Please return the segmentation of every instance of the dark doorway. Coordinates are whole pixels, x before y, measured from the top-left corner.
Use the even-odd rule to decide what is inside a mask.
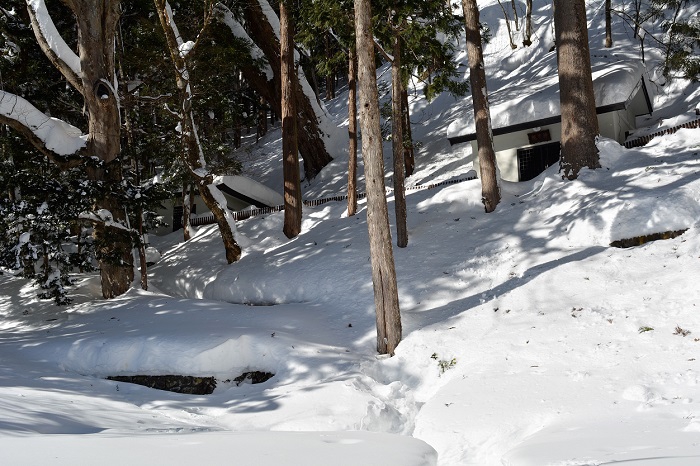
[[[527,181],[532,179],[541,173],[547,168],[555,163],[557,163],[560,157],[560,142],[553,142],[555,143],[544,144],[524,149],[518,149],[517,152],[519,176],[519,181]]]
[[[173,227],[173,232],[183,228],[183,205],[174,206],[173,211],[173,219],[172,223]],[[196,210],[197,204],[192,205],[191,215],[196,215]]]

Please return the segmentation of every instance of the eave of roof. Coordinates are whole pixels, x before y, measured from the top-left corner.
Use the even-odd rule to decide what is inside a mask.
[[[559,110],[559,89],[556,71],[555,55],[551,54],[543,63],[550,60],[546,67],[554,73],[541,73],[534,78],[500,81],[500,88],[489,92],[490,108],[494,135],[504,134],[554,123],[561,121]],[[593,72],[594,88],[598,114],[626,108],[642,83],[647,104],[651,112],[651,104],[644,81],[645,64],[638,59],[614,55],[594,56]],[[447,129],[448,140],[452,144],[475,140],[474,116],[470,97],[465,97],[463,107],[453,118]]]
[[[550,117],[503,127],[496,128],[492,130],[494,136],[502,135],[549,125],[556,124],[561,122],[561,115],[558,115]],[[596,114],[603,114],[619,110],[623,110],[627,107],[625,102],[621,102],[598,107],[596,109]],[[476,132],[448,138],[450,145],[468,142],[476,140]]]

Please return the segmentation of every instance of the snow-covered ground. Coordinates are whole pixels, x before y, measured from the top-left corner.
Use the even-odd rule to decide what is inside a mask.
[[[700,166],[700,129],[654,139],[646,147],[628,150],[609,140],[600,141],[602,169],[583,171],[577,182],[562,181],[554,167],[528,183],[503,183],[503,200],[494,214],[483,213],[479,180],[407,192],[409,247],[395,250],[404,335],[394,358],[377,356],[365,204],[349,219],[342,202],[305,209],[301,236],[289,241],[282,233],[282,212],[238,222],[244,253],[240,262],[227,266],[216,226],[201,227],[191,241],[182,244],[179,233],[153,240],[163,257],[149,272],[150,291],[134,288],[118,299],[101,302],[96,277],[85,277],[74,292],[75,304],[63,309],[35,298],[35,290],[23,280],[0,275],[0,465],[150,464],[160,459],[177,465],[198,461],[260,465],[600,465],[621,462],[627,465],[700,465]],[[468,145],[450,147],[445,138],[448,123],[467,101],[442,96],[430,103],[414,96],[414,135],[422,144],[410,185],[466,177]],[[219,381],[212,395],[182,395],[104,379],[110,375],[212,375]],[[247,169],[269,184],[278,178],[279,133],[271,132],[255,150]],[[306,186],[305,199],[344,192],[346,157],[338,153],[334,163]],[[684,114],[698,104],[700,90],[686,84],[656,97],[662,115]],[[614,240],[686,228],[681,236],[627,249],[610,247]],[[486,49],[491,64],[512,56],[493,18],[494,41]],[[265,383],[237,385],[230,380],[252,369],[276,374]],[[328,105],[342,123],[345,94]],[[520,70],[536,69],[521,57]],[[534,2],[543,10],[549,2]]]

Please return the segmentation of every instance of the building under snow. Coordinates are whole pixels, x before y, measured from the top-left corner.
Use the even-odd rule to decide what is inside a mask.
[[[558,75],[554,66],[543,70],[537,78],[508,84],[496,90],[489,89],[490,110],[497,162],[503,179],[509,181],[524,181],[532,179],[549,166],[557,162],[560,154],[561,122]],[[624,143],[630,132],[636,128],[636,117],[651,114],[652,106],[645,79],[645,67],[641,61],[622,60],[605,56],[592,59],[593,82],[600,132],[602,136]],[[478,173],[477,147],[473,109],[470,104],[458,119],[448,126],[448,139],[451,145],[471,142],[475,167]]]

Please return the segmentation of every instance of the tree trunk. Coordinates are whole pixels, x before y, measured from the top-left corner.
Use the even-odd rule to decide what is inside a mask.
[[[243,9],[246,32],[264,54],[273,72],[273,82],[268,82],[266,75],[253,67],[242,67],[243,75],[250,84],[273,108],[277,115],[281,115],[281,77],[280,46],[275,33],[262,10],[259,0],[246,0],[246,5]],[[332,159],[325,145],[325,140],[328,135],[324,135],[319,125],[319,118],[309,98],[302,89],[301,78],[295,83],[294,89],[297,106],[298,143],[299,151],[304,161],[304,172],[307,180],[313,179]]]
[[[525,31],[525,35],[523,41],[524,46],[528,47],[533,44],[531,40],[532,34],[532,0],[526,0]]]
[[[517,31],[521,30],[520,29],[519,19],[515,0],[511,0],[511,5],[514,16],[514,22],[516,30]]]
[[[182,39],[175,34],[177,30],[167,0],[154,0],[174,67],[179,95],[180,106],[179,110],[180,122],[180,132],[183,145],[183,162],[197,182],[200,196],[217,221],[226,252],[226,257],[228,264],[237,261],[241,255],[241,249],[235,240],[235,222],[226,205],[226,199],[213,183],[213,175],[208,171],[198,136],[192,108],[192,87],[190,83],[186,55],[180,53],[180,46]],[[205,18],[205,27],[211,15]]]
[[[191,217],[194,200],[193,184],[190,182],[189,177],[183,182],[182,201],[183,206],[182,213],[183,240],[188,241],[191,239],[192,235]]]
[[[367,198],[367,219],[369,235],[377,330],[377,349],[379,353],[393,355],[402,333],[395,268],[392,248],[384,181],[384,172],[375,62],[373,32],[372,34],[370,0],[354,0],[355,16],[356,45],[358,57],[358,73],[360,105],[360,122],[362,130],[362,150],[365,166]]]
[[[284,206],[284,222],[283,231],[286,237],[291,239],[297,236],[301,232],[302,206],[297,139],[296,112],[294,85],[296,81],[294,51],[293,26],[289,12],[284,0],[280,0],[281,89],[281,108],[283,152]]]
[[[348,126],[349,144],[348,185],[348,216],[353,216],[357,211],[357,114],[356,95],[357,57],[355,47],[351,46],[349,51],[348,68],[348,116],[349,122]]]
[[[75,15],[78,25],[78,50],[81,66],[80,80],[88,119],[88,131],[87,154],[97,157],[105,166],[88,168],[88,178],[93,181],[101,181],[117,191],[121,188],[121,169],[118,157],[120,153],[120,119],[116,92],[115,45],[116,27],[120,12],[120,4],[118,0],[95,2],[91,0],[71,0],[66,2]],[[122,228],[116,228],[102,224],[95,227],[94,234],[101,277],[103,297],[108,298],[119,296],[128,290],[134,277],[132,249],[132,242],[129,232]],[[104,189],[105,197],[98,199],[95,207],[97,211],[104,209],[110,212],[114,220],[125,225],[125,210],[116,198],[107,194],[111,189]]]
[[[403,138],[404,156],[405,176],[408,177],[414,173],[415,167],[415,163],[414,148],[412,140],[412,134],[410,116],[410,108],[408,102],[408,92],[406,88],[406,83],[403,83],[402,98]]]
[[[133,165],[135,177],[134,181],[137,186],[141,187],[141,166],[135,144],[134,130],[131,120],[131,113],[133,106],[133,100],[128,98],[123,98],[121,103],[124,126],[124,130],[126,137],[126,152]],[[143,217],[143,208],[138,207],[136,214],[138,237],[138,248],[141,288],[148,291],[148,267],[146,257]],[[118,74],[120,81],[120,90],[123,96],[128,96],[128,79],[124,70],[123,63],[123,56],[120,56],[118,63]],[[121,34],[121,24],[117,31],[118,46],[116,50],[123,50],[123,38]]]
[[[505,8],[501,2],[501,0],[497,0],[503,12],[504,17],[507,30],[509,38],[510,44],[511,49],[515,50],[518,46],[514,43],[513,36],[510,24],[510,21]]]
[[[600,168],[596,139],[599,131],[593,90],[585,6],[584,0],[574,0],[564,8],[560,4],[554,8],[555,33],[560,91],[560,103],[562,124],[560,174],[570,180],[576,179],[582,167]]]
[[[405,171],[404,158],[403,135],[402,129],[403,125],[402,99],[401,52],[401,44],[398,30],[394,30],[393,41],[392,82],[392,125],[393,175],[397,240],[397,246],[402,248],[408,246],[407,215],[404,182]]]
[[[335,98],[334,77],[332,73],[328,73],[326,76],[325,100],[330,100]],[[325,47],[326,59],[330,62],[332,55],[330,43],[330,32],[325,32]]]
[[[611,14],[612,9],[611,4],[611,0],[605,0],[605,31],[606,29],[605,46],[607,48],[611,48],[613,44],[612,38],[612,34],[611,21],[612,23]]]
[[[493,135],[490,116],[483,57],[482,45],[479,24],[479,13],[476,0],[462,0],[463,11],[466,25],[466,39],[469,65],[470,69],[470,82],[475,118],[480,176],[482,184],[482,201],[487,213],[494,211],[500,200],[500,190],[495,155],[493,145]]]
[[[257,121],[257,132],[258,138],[263,136],[267,134],[268,129],[267,120],[267,106],[265,100],[260,96],[259,103],[259,107]]]
[[[92,182],[104,182],[103,196],[95,201],[94,211],[104,219],[110,218],[123,227],[106,226],[104,222],[95,220],[94,236],[102,283],[103,297],[110,298],[122,294],[130,287],[133,276],[131,235],[124,225],[125,213],[117,195],[121,192],[121,170],[117,167],[120,150],[120,127],[114,54],[116,26],[120,10],[120,0],[105,0],[96,3],[91,0],[63,0],[64,4],[71,10],[77,22],[77,56],[57,34],[52,36],[43,28],[52,22],[38,19],[45,14],[44,1],[27,2],[27,9],[38,44],[44,53],[65,78],[84,98],[84,111],[88,120],[88,133],[85,146],[66,156],[54,152],[34,133],[35,129],[20,121],[0,114],[0,121],[16,130],[61,169],[76,167],[85,163],[87,178]]]
[[[199,193],[201,198],[213,214],[219,228],[225,248],[226,261],[230,264],[239,260],[242,252],[240,247],[236,241],[234,235],[233,218],[225,203],[225,199],[223,195],[216,186],[212,184],[210,179],[200,179],[198,182]]]
[[[96,255],[100,269],[103,298],[112,298],[120,295],[128,290],[134,278],[134,273],[132,249],[133,245],[129,233],[126,229],[107,225],[103,222],[94,223],[93,235]],[[107,193],[120,189],[122,176],[120,161],[116,160],[99,167],[89,167],[87,171],[89,180],[103,182],[105,197],[98,200],[96,207],[97,212],[103,209],[111,213],[112,219],[126,226],[124,209],[119,203],[116,197],[107,195]]]

